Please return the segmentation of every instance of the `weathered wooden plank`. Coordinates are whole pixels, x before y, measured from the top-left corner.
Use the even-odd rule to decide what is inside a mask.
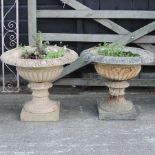
[[[35,45],[35,41],[34,38],[36,38],[37,30],[37,24],[36,13],[37,5],[36,7],[37,3],[36,5],[36,0],[28,0],[28,7],[29,5],[28,10],[28,22],[29,20],[28,25],[29,43],[31,45]]]
[[[147,43],[148,47],[152,47],[150,46],[155,47],[152,45],[148,43],[155,43],[155,35],[145,35],[141,37],[136,40],[133,41],[133,43],[142,43],[144,44],[140,44],[141,48],[142,47],[144,48],[147,46],[145,46]],[[138,45],[139,45],[139,44],[136,44]]]
[[[145,79],[150,80],[151,79],[155,79],[155,72],[148,73],[146,72],[141,72],[140,75],[140,79]]]
[[[117,24],[113,22],[108,19],[93,19],[95,20],[99,23],[107,27],[112,29],[114,31],[120,34],[125,34],[130,32]],[[61,0],[66,3],[72,7],[76,9],[85,9],[90,10],[89,8],[78,2],[74,0]],[[142,47],[146,49],[150,49],[151,47],[152,51],[154,51],[155,47],[154,49],[154,46],[150,45],[145,46],[145,44],[141,45],[143,46],[139,45]],[[64,69],[66,69],[66,71],[70,69],[67,69],[72,66],[72,64]],[[70,71],[69,73],[71,73]],[[61,77],[63,77],[62,75]]]
[[[67,86],[71,85],[72,86],[105,86],[105,79],[97,79],[81,78],[66,78],[59,80],[54,83],[54,85],[60,86],[59,85]],[[155,79],[133,79],[135,80],[131,80],[129,81],[130,85],[130,86],[139,87],[155,87]]]
[[[127,35],[123,35],[107,34],[102,34],[104,35],[98,34],[77,34],[61,33],[44,33],[45,39],[45,40],[50,41],[62,41],[79,42],[118,42],[116,41],[123,38]],[[140,38],[132,42],[135,43],[155,43],[155,35],[147,35],[145,36]]]
[[[136,31],[126,35],[127,36],[124,36],[120,39],[119,39],[115,42],[120,43],[125,45],[129,43],[130,43],[135,40],[136,40],[141,37],[155,30],[155,21],[137,30]]]
[[[122,19],[126,18],[131,19],[155,19],[155,11],[135,11],[127,10],[129,11],[119,10],[107,10],[109,11],[101,10],[37,10],[37,17],[40,18],[115,18]]]
[[[119,34],[128,34],[131,32],[127,30],[116,23],[108,19],[94,19],[94,20],[102,25],[103,25],[115,32]],[[83,9],[87,10],[91,10],[91,9],[75,0],[60,0],[63,2],[75,9],[79,9],[79,10]],[[139,46],[147,50],[149,50],[153,52],[155,51],[155,46],[154,46],[150,44],[136,44]]]
[[[154,53],[155,51],[155,46],[150,44],[145,44],[147,43],[143,44],[136,44],[143,48]]]
[[[130,32],[128,31],[116,23],[108,19],[92,19],[95,21],[108,28],[117,33],[122,34],[126,34]],[[63,2],[73,8],[77,10],[91,10],[91,9],[83,4],[82,4],[79,2],[75,0],[60,0]]]
[[[63,72],[56,80],[61,78],[71,73],[80,68],[89,64],[91,62],[85,61],[80,57],[81,58],[79,58],[74,62],[70,65],[69,65],[66,67],[65,67]]]

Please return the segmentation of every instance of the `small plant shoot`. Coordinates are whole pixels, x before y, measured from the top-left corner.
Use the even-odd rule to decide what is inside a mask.
[[[21,58],[22,57],[24,59],[52,59],[62,57],[64,56],[64,52],[67,50],[66,46],[61,47],[57,48],[49,48],[51,47],[46,45],[48,44],[45,42],[44,43],[44,38],[42,33],[40,31],[37,36],[37,38],[35,38],[36,42],[36,46],[35,50],[29,50],[24,46],[20,45],[19,48],[21,48],[22,52]]]
[[[108,56],[119,57],[138,57],[141,55],[134,53],[133,53],[130,51],[125,51],[125,47],[123,45],[111,43],[112,44],[108,43],[103,43],[102,45],[101,43],[97,49],[97,54],[104,56]]]

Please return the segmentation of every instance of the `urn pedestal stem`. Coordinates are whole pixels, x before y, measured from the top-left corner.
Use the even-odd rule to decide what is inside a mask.
[[[109,81],[104,84],[109,88],[109,95],[106,101],[100,100],[98,100],[98,107],[99,115],[99,119],[136,119],[136,115],[137,116],[135,108],[132,102],[128,100],[125,99],[125,88],[129,87],[129,83],[126,81]]]
[[[48,89],[52,87],[52,84],[48,82],[44,82],[40,83],[31,82],[28,86],[32,91],[32,100],[26,103],[23,108],[20,116],[22,121],[55,121],[59,120],[59,109],[60,105],[59,102],[55,101],[49,99],[49,94]]]

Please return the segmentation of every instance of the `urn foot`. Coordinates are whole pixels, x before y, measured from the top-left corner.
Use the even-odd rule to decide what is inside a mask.
[[[103,99],[99,99],[97,102],[98,109],[99,115],[99,119],[112,120],[135,120],[137,116],[137,113],[135,107],[131,101],[125,99],[125,87],[126,89],[129,85],[129,83],[125,81],[111,81],[104,83],[107,85],[109,89],[109,96],[107,100],[105,102]]]
[[[136,120],[137,117],[137,113],[134,105],[133,105],[131,110],[127,111],[123,111],[125,112],[121,111],[122,112],[117,111],[107,111],[106,109],[107,105],[106,107],[107,103],[102,99],[98,99],[97,102],[97,106],[99,115],[99,119],[102,120]],[[105,104],[105,108],[103,108],[104,106]]]
[[[43,122],[50,121],[57,121],[59,120],[60,104],[61,103],[57,102],[57,107],[56,105],[55,111],[50,112],[46,113],[32,113],[27,111],[23,108],[21,112],[20,117],[21,121],[34,122],[40,122],[45,121]]]

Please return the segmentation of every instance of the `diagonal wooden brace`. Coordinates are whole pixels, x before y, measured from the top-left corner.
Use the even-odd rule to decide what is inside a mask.
[[[113,31],[119,34],[128,34],[131,32],[129,31],[116,23],[108,19],[93,19],[97,22]],[[91,10],[91,9],[83,4],[82,4],[79,2],[75,0],[60,0],[64,3],[77,10]],[[154,52],[155,50],[155,46],[154,46],[150,44],[136,44],[139,46],[147,50]],[[130,38],[133,36],[129,37]]]
[[[119,34],[127,34],[127,35],[122,37],[122,38],[115,42],[125,45],[135,40],[136,40],[141,37],[155,30],[155,21],[139,29],[134,32],[130,33],[129,31],[112,21],[108,19],[93,19],[102,25],[105,26],[110,29]],[[71,73],[78,69],[87,65],[92,62],[88,62],[84,61],[80,56],[80,58],[70,65],[66,67],[65,68],[62,74],[59,78],[59,79]],[[92,10],[79,2],[75,0],[60,0],[64,3],[70,6],[75,9],[83,9]],[[149,45],[143,44],[136,44],[139,46],[147,50],[153,51],[154,53],[155,49],[155,46],[154,46],[150,44]]]

